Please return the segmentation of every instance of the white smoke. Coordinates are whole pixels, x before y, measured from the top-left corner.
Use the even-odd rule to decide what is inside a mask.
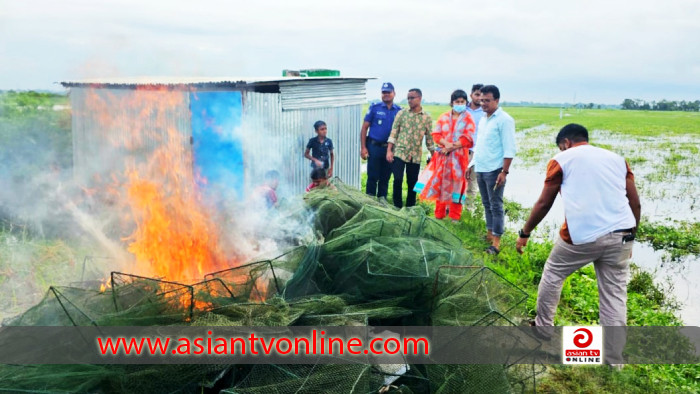
[[[270,147],[281,146],[281,141],[276,141],[271,132],[265,129],[263,120],[252,116],[242,118],[241,125],[233,129],[223,130],[222,139],[238,143],[242,146],[245,157],[245,176],[243,182],[244,194],[242,198],[225,187],[220,187],[218,193],[207,193],[217,200],[216,205],[222,207],[225,218],[223,225],[227,247],[235,249],[232,252],[253,260],[275,257],[291,247],[308,242],[314,237],[313,230],[310,224],[311,215],[307,210],[301,196],[292,192],[292,186],[284,177],[285,169],[288,165],[284,156]],[[268,208],[256,195],[255,190],[265,183],[265,174],[270,171],[281,173],[276,191],[278,202],[278,207]],[[230,182],[241,182],[240,177],[231,175]]]
[[[69,135],[60,147],[42,140],[44,124],[29,125],[35,132],[25,134],[37,137],[13,140],[11,145],[3,140],[2,152],[23,152],[0,162],[0,217],[3,229],[0,238],[0,312],[15,313],[35,303],[50,285],[66,285],[83,280],[105,279],[110,271],[130,272],[134,258],[127,250],[128,242],[126,238],[136,226],[123,199],[127,198],[125,170],[145,165],[152,151],[136,144],[130,149],[112,144],[114,136],[129,135],[129,122],[102,121],[96,111],[92,114],[74,114],[74,116],[88,116],[93,128],[99,130],[101,135],[90,135],[91,143],[74,145],[86,150],[78,155],[81,162],[53,165],[71,147]],[[264,174],[273,169],[284,175],[287,164],[283,155],[271,150],[269,146],[281,146],[281,141],[270,140],[271,131],[263,129],[264,119],[244,118],[239,127],[222,131],[223,142],[229,140],[241,144],[246,177],[224,171],[219,183],[207,183],[202,189],[211,214],[224,255],[234,264],[275,257],[295,246],[310,242],[314,236],[310,221],[311,217],[300,196],[294,194],[282,174],[277,190],[279,207],[268,209],[252,198],[253,191],[264,182]],[[123,109],[123,97],[111,96],[106,93],[100,97],[104,108]],[[191,130],[181,130],[182,144],[191,154],[191,146],[187,140]],[[53,260],[43,255],[49,253],[60,250],[60,257]],[[242,182],[239,188],[227,187]],[[85,256],[101,257],[92,259]]]

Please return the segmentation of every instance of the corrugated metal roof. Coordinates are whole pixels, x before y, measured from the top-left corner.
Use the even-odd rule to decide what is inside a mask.
[[[120,87],[153,86],[187,86],[191,85],[200,86],[217,86],[221,87],[232,86],[239,86],[287,82],[303,82],[313,81],[352,80],[365,81],[369,79],[377,79],[374,77],[181,77],[153,76],[143,76],[140,77],[92,78],[88,79],[60,82],[64,87],[85,86]]]

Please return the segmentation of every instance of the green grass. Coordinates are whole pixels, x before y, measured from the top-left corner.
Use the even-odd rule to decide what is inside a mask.
[[[638,233],[639,239],[650,243],[655,250],[663,250],[669,253],[672,260],[676,260],[683,256],[692,255],[700,255],[700,223],[696,222],[679,221],[663,224],[653,222],[641,221]]]
[[[649,160],[645,157],[641,156],[633,156],[635,157],[631,157],[627,158],[628,162],[631,165],[629,166],[633,166],[646,163]]]
[[[43,173],[53,168],[68,168],[72,163],[71,111],[65,109],[54,111],[52,106],[59,105],[66,107],[70,104],[67,96],[46,93],[24,92],[20,93],[10,92],[2,92],[0,96],[0,162],[3,167],[0,171],[0,176],[8,176],[3,170],[11,170],[11,174],[14,180],[22,179],[27,182],[38,174]],[[7,181],[6,177],[0,181]]]
[[[66,285],[72,282],[80,281],[84,274],[86,279],[95,279],[94,267],[90,267],[84,272],[82,258],[88,253],[87,249],[60,239],[46,239],[33,235],[25,229],[10,229],[4,226],[0,231],[0,321],[4,318],[20,313],[40,300],[51,285]]]
[[[606,367],[592,367],[550,366],[546,374],[537,378],[538,391],[545,392],[637,393],[666,391],[671,392],[700,392],[700,368],[696,365],[627,365],[623,370],[614,372]],[[502,251],[496,258],[482,253],[487,244],[483,237],[486,232],[482,209],[473,214],[466,211],[458,224],[445,221],[445,225],[464,241],[464,247],[483,258],[486,265],[525,291],[529,296],[523,312],[530,318],[535,317],[537,289],[543,268],[552,246],[550,241],[538,242],[530,241],[523,256],[515,251],[516,234],[507,231],[502,240]],[[651,274],[633,267],[628,293],[628,324],[635,326],[679,326],[683,323],[676,315],[677,303],[654,284]],[[595,271],[592,266],[587,266],[570,276],[565,282],[555,321],[555,325],[598,325],[598,296]],[[512,221],[527,214],[527,210],[512,203],[506,203],[511,209],[506,213]]]
[[[696,365],[627,365],[622,371],[612,371],[606,367],[575,367],[558,365],[547,367],[547,373],[537,377],[537,391],[562,393],[589,392],[621,393],[674,392],[700,392],[700,368]],[[485,261],[486,265],[529,294],[522,312],[524,318],[534,318],[536,311],[537,289],[545,263],[553,245],[551,241],[530,241],[523,256],[515,251],[516,234],[507,231],[502,238],[502,252],[496,257],[483,253],[488,244],[484,237],[486,231],[481,204],[477,201],[477,209],[474,213],[466,210],[457,224],[445,219],[442,223],[462,239],[464,247]],[[633,266],[631,279],[628,288],[628,324],[634,326],[679,326],[683,323],[676,314],[678,306],[675,300],[654,283],[652,274]],[[589,265],[571,275],[565,282],[555,320],[555,325],[598,325],[598,294],[595,270]],[[506,214],[509,221],[522,221],[529,213],[528,209],[514,202],[505,201]],[[678,238],[693,245],[695,241],[672,231],[666,231],[668,239]],[[640,231],[642,238],[655,231],[651,226]],[[432,212],[434,205],[418,202],[428,212]],[[366,183],[366,174],[363,174],[362,185]],[[391,202],[391,181],[388,195]],[[660,244],[675,242],[667,239]]]
[[[571,109],[564,111],[564,117],[559,119],[559,108],[515,107],[506,107],[504,108],[516,121],[516,128],[520,130],[543,124],[557,129],[569,123],[578,123],[584,125],[589,131],[598,130],[608,130],[618,133],[635,136],[653,137],[671,135],[700,135],[700,112],[656,111],[635,111],[631,110],[595,109],[577,111]]]
[[[560,120],[560,109],[551,107],[510,107],[506,106],[502,108],[516,120],[516,130],[523,130],[542,125],[548,126],[557,129],[569,123],[578,123],[584,125],[589,131],[598,130],[608,130],[627,135],[649,137],[654,137],[672,135],[700,135],[700,112],[662,111],[650,111],[603,109],[593,109],[581,110],[569,109],[563,110],[563,116]],[[446,105],[425,105],[424,109],[429,113],[434,121],[443,113],[451,108]],[[365,105],[362,112],[366,112],[368,105]]]
[[[621,372],[615,372],[604,366],[585,366],[577,367],[557,366],[551,367],[547,378],[538,383],[538,391],[548,393],[618,393],[622,394],[635,393],[696,393],[700,391],[700,368],[696,365],[627,365]]]

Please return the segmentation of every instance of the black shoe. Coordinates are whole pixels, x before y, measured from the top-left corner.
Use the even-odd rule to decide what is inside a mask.
[[[551,332],[547,332],[547,331],[551,330],[546,327],[540,327],[536,326],[534,319],[529,321],[529,326],[534,328],[532,331],[533,335],[539,339],[545,341],[550,341],[551,339]]]

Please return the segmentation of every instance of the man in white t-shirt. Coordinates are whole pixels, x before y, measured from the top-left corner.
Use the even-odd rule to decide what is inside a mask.
[[[588,133],[585,127],[577,124],[569,124],[562,128],[555,140],[561,151],[549,161],[543,190],[520,234],[515,247],[520,254],[527,243],[530,234],[549,211],[558,193],[562,195],[565,211],[565,220],[557,240],[546,262],[538,290],[536,326],[552,326],[563,284],[568,276],[588,263],[593,262],[597,277],[599,294],[599,321],[602,326],[626,326],[627,283],[629,278],[629,260],[631,256],[634,236],[640,220],[641,205],[630,167],[622,157],[612,152],[588,144]],[[620,341],[623,346],[625,337],[617,336],[616,350],[605,355],[605,363],[621,363]],[[614,339],[606,337],[606,345]]]

